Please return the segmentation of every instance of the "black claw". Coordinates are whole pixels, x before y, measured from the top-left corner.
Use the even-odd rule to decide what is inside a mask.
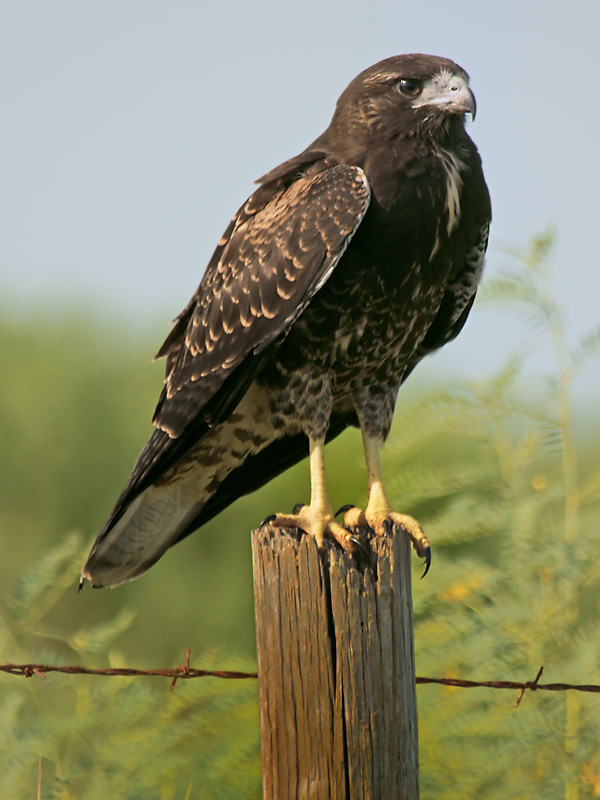
[[[259,529],[266,525],[269,524],[276,519],[277,515],[276,514],[272,514],[268,516],[260,523]]]
[[[301,502],[295,504],[292,511],[294,515],[297,515],[306,504]]]
[[[78,588],[78,594],[80,594],[84,587],[86,582],[86,578],[81,577],[80,580]]]
[[[364,554],[368,556],[369,555],[369,551],[361,541],[355,537],[350,537],[349,541],[350,541],[358,547]]]
[[[354,504],[346,504],[341,507],[334,515],[336,518],[339,514],[344,513],[344,514],[348,511],[356,507]]]
[[[430,568],[431,564],[431,548],[427,547],[424,554],[425,562],[425,569],[421,578],[422,580],[426,576]]]

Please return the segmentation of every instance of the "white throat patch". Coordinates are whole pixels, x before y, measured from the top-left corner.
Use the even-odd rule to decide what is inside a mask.
[[[449,237],[460,221],[461,210],[460,203],[461,190],[463,185],[461,174],[466,168],[465,164],[456,154],[444,149],[440,149],[438,153],[446,173],[446,199],[447,223],[446,230]]]

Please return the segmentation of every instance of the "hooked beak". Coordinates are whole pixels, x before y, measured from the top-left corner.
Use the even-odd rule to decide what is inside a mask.
[[[456,113],[470,113],[473,120],[475,119],[476,113],[476,100],[474,94],[466,84],[465,87],[460,89],[449,103],[449,107],[456,110]]]
[[[475,120],[476,110],[476,102],[475,97],[466,80],[461,75],[450,75],[446,73],[436,77],[426,85],[423,92],[417,101],[412,104],[414,108],[429,106],[436,107],[451,113],[458,114],[470,113]]]

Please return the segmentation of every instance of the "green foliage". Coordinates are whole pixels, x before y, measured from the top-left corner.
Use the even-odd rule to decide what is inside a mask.
[[[561,309],[553,291],[547,260],[551,239],[542,237],[532,243],[531,252],[500,279],[487,284],[484,301],[517,309],[526,319],[538,345],[549,340],[556,365],[556,378],[536,386],[521,376],[528,371],[524,355],[512,360],[501,373],[485,382],[471,383],[438,392],[403,413],[406,422],[387,448],[385,466],[395,498],[423,523],[433,542],[436,562],[426,581],[415,584],[417,674],[488,680],[533,680],[541,664],[546,668],[541,682],[599,683],[600,641],[598,551],[600,547],[600,471],[597,464],[598,422],[587,420],[577,441],[573,386],[581,364],[580,350],[569,352]],[[600,796],[600,706],[595,695],[527,693],[518,711],[513,706],[514,698],[501,691],[421,687],[419,691],[422,797],[443,800],[463,796],[503,800],[528,797],[579,798]]]
[[[9,798],[35,797],[40,757],[42,773],[42,797],[64,800],[103,800],[112,796],[123,800],[192,798],[260,798],[261,789],[256,682],[208,679],[180,682],[171,694],[165,680],[157,690],[138,679],[62,677],[48,676],[43,686],[13,686],[0,709],[1,757],[0,796]],[[238,669],[249,668],[249,663],[230,658],[228,662]],[[221,663],[228,660],[223,653],[209,655]]]
[[[261,783],[256,681],[227,681],[207,678],[178,682],[175,692],[169,693],[166,679],[99,678],[49,674],[43,684],[37,675],[27,680],[1,674],[0,685],[0,797],[34,797],[41,758],[43,797],[59,800],[104,800],[109,796],[126,800],[192,798],[259,798]],[[40,643],[49,638],[58,641],[65,635],[44,625],[45,612],[40,612],[39,597],[54,593],[70,570],[74,554],[83,555],[77,537],[70,537],[43,556],[19,582],[12,594],[9,613],[2,623],[4,652],[11,651],[20,663],[40,659],[57,664],[57,654]],[[134,622],[131,612],[124,610],[110,621],[78,632],[62,642],[71,649],[70,663],[83,661],[100,650],[108,655],[111,666],[123,666],[124,658],[113,643]],[[252,661],[218,651],[202,653],[201,662],[238,671],[252,671]]]
[[[543,681],[599,683],[600,493],[598,421],[574,412],[578,376],[598,366],[600,334],[595,332],[570,349],[548,266],[552,235],[538,237],[499,279],[486,282],[482,303],[515,310],[528,326],[530,346],[488,380],[444,386],[410,401],[401,392],[399,414],[383,458],[389,493],[398,509],[412,513],[423,523],[434,547],[434,563],[426,580],[414,583],[418,675],[530,681],[544,664]],[[180,663],[186,645],[192,649],[192,665],[212,669],[254,670],[252,601],[248,523],[306,498],[309,474],[305,463],[222,514],[219,521],[172,550],[144,579],[115,591],[75,595],[79,568],[145,437],[160,379],[157,368],[143,365],[153,347],[142,347],[124,330],[118,336],[74,318],[59,324],[37,316],[35,323],[6,323],[0,329],[0,357],[8,391],[0,394],[0,435],[10,457],[0,462],[0,532],[3,554],[0,566],[0,661],[66,663],[100,666],[164,667]],[[0,675],[0,797],[35,797],[41,757],[42,798],[93,800],[97,798],[260,798],[260,766],[256,685],[253,681],[181,680],[172,694],[162,679],[101,678],[50,674],[45,681]],[[600,796],[600,703],[595,695],[527,693],[517,711],[510,691],[418,687],[422,798],[590,798]],[[365,501],[360,437],[350,432],[327,449],[331,502]],[[553,378],[527,379],[536,346],[549,344],[556,363]]]

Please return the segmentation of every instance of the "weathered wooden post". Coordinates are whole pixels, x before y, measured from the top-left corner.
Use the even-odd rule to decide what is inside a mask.
[[[402,533],[369,540],[369,556],[352,557],[333,545],[320,557],[313,538],[290,531],[265,526],[252,534],[264,799],[269,800],[359,800],[418,800],[418,744],[409,540]]]

